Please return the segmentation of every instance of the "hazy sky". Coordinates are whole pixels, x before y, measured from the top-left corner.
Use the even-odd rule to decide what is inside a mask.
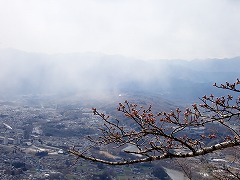
[[[126,56],[147,59],[151,58],[164,59],[180,58],[182,59],[234,57],[240,55],[240,0],[0,0],[0,48],[15,48],[31,52],[58,53],[81,52],[99,52],[109,54],[120,54]]]

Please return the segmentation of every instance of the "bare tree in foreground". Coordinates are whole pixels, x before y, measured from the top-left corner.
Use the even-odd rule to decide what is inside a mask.
[[[91,145],[84,151],[80,151],[73,149],[68,151],[79,158],[112,165],[121,165],[138,163],[143,162],[147,162],[169,158],[179,158],[194,157],[207,154],[219,150],[231,147],[235,147],[240,145],[240,105],[239,86],[240,82],[238,78],[235,83],[227,83],[219,85],[213,84],[217,88],[224,89],[229,91],[229,95],[220,97],[216,97],[212,94],[208,96],[204,96],[200,99],[202,103],[198,105],[193,103],[192,107],[182,111],[178,108],[170,112],[165,112],[153,113],[151,105],[147,108],[134,104],[130,104],[127,100],[123,103],[119,103],[117,110],[126,117],[121,120],[116,120],[104,114],[93,108],[94,115],[99,116],[103,121],[103,127],[100,128],[101,133],[96,138],[92,137],[88,139]],[[135,147],[126,149],[125,153],[136,155],[134,159],[113,159],[107,160],[96,157],[87,152],[93,147],[109,146],[117,148],[122,148],[128,146]],[[130,122],[132,126],[126,126],[126,121]]]

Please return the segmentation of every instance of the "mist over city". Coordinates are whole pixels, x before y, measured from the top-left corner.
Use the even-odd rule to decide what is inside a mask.
[[[0,51],[1,63],[0,81],[2,85],[0,89],[2,97],[9,97],[17,95],[25,95],[29,94],[34,95],[38,94],[57,95],[70,95],[68,96],[80,95],[97,98],[98,97],[116,96],[122,93],[135,92],[155,93],[166,96],[173,97],[177,95],[183,99],[188,97],[188,99],[195,100],[203,94],[211,92],[212,84],[216,82],[220,83],[232,79],[236,79],[239,73],[239,69],[240,57],[225,59],[208,59],[187,61],[185,60],[162,60],[148,61],[117,55],[110,55],[91,53],[75,53],[51,55],[40,53],[29,53],[14,49],[6,49]]]

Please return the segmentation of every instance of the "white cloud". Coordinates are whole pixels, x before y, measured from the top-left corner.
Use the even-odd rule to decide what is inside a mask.
[[[28,51],[53,53],[66,52],[101,52],[109,54],[119,54],[142,58],[180,58],[184,59],[222,57],[228,57],[239,56],[240,44],[240,5],[239,1],[229,0],[204,0],[200,1],[184,0],[183,1],[173,0],[166,1],[162,0],[104,0],[100,1],[96,0],[38,0],[34,1],[26,0],[4,0],[0,2],[0,47],[9,47],[16,48]]]

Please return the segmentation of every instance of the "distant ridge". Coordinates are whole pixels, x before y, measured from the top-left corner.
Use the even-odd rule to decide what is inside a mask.
[[[215,82],[220,83],[227,81],[233,81],[240,76],[240,57],[221,59],[194,60],[190,61],[178,60],[164,60],[146,61],[129,58],[119,55],[107,55],[96,53],[80,53],[58,54],[53,55],[38,53],[30,53],[14,49],[0,49],[0,67],[1,65],[0,80],[1,85],[0,90],[0,94],[15,94],[54,93],[58,94],[65,93],[75,93],[84,92],[93,93],[114,92],[141,92],[163,94],[171,99],[177,97],[190,99],[195,98],[211,91],[211,84]]]

